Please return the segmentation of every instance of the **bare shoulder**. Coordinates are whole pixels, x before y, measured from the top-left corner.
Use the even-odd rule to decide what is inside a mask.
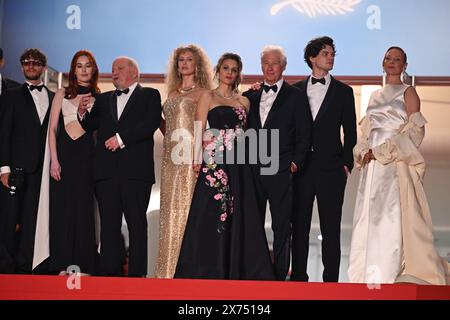
[[[206,107],[207,105],[208,109],[214,97],[212,92],[209,90],[205,90],[204,92],[200,94],[198,101],[199,108],[200,107]]]
[[[240,95],[239,98],[240,105],[241,103],[245,108],[247,112],[249,111],[250,107],[250,102],[248,98],[242,95]]]
[[[174,98],[178,96],[178,92],[176,90],[171,92],[170,92],[167,97],[169,99],[170,99]]]
[[[415,98],[419,99],[419,97],[415,88],[416,87],[410,86],[405,90],[404,95],[406,99],[406,97],[411,98]]]
[[[210,92],[211,90],[204,88],[198,88],[197,91],[199,95],[201,95],[205,93]]]
[[[411,86],[406,89],[404,93],[404,97],[407,113],[410,114],[420,111],[420,99],[415,88]]]
[[[206,89],[201,93],[200,94],[199,100],[206,101],[211,101],[214,97],[214,93],[210,90],[206,90]]]
[[[199,101],[203,94],[204,94],[210,91],[210,90],[203,88],[198,88],[189,93],[187,96],[196,101]]]

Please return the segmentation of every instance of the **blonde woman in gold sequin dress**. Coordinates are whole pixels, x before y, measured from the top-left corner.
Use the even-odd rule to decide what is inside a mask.
[[[178,258],[196,179],[196,175],[192,168],[192,156],[195,112],[200,95],[211,88],[211,69],[209,59],[203,50],[196,45],[180,46],[175,49],[169,61],[169,68],[166,78],[168,97],[163,106],[164,120],[161,127],[164,134],[161,180],[160,222],[159,237],[159,249],[155,277],[160,278],[173,278]],[[184,152],[188,148],[190,152]]]

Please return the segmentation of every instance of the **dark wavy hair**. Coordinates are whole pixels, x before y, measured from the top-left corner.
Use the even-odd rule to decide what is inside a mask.
[[[31,48],[25,50],[20,57],[20,63],[22,63],[22,61],[32,58],[37,61],[41,62],[44,67],[47,66],[47,58],[45,54],[39,49],[35,48]]]
[[[99,72],[97,64],[95,59],[93,55],[90,51],[86,50],[81,50],[76,52],[72,59],[68,78],[69,82],[68,86],[65,89],[65,97],[68,99],[72,99],[76,97],[78,93],[80,86],[77,81],[75,73],[78,58],[82,56],[86,56],[89,60],[93,67],[93,73],[88,87],[91,89],[92,93],[100,93],[100,89],[98,87],[98,82]]]
[[[324,37],[315,38],[309,41],[307,45],[304,50],[304,60],[312,70],[312,64],[309,58],[312,57],[317,57],[320,51],[327,45],[331,46],[333,49],[335,53],[336,51],[335,46],[332,38],[331,38],[327,36],[322,36]]]

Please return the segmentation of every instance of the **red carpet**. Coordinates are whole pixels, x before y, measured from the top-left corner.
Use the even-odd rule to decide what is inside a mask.
[[[426,286],[410,284],[381,285],[377,288],[370,289],[367,285],[343,283],[308,283],[286,282],[212,280],[189,280],[177,279],[173,280],[133,278],[83,277],[77,279],[61,276],[11,275],[0,275],[0,299],[4,300],[53,299],[51,300],[101,299],[140,300],[144,299],[159,300],[329,300],[393,300],[450,300],[450,286]],[[67,284],[74,289],[69,289]]]

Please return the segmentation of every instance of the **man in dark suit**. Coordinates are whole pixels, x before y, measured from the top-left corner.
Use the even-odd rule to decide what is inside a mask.
[[[266,204],[269,200],[274,238],[273,244],[274,264],[277,280],[285,280],[289,269],[292,201],[292,175],[302,168],[305,157],[310,145],[311,116],[306,106],[306,97],[303,97],[298,89],[290,85],[283,79],[282,74],[286,67],[287,61],[283,48],[276,46],[266,46],[261,53],[261,64],[264,77],[264,82],[259,90],[249,90],[243,94],[252,102],[248,122],[250,128],[257,130],[258,142],[258,164],[253,167],[257,182],[258,190],[258,199],[262,215],[263,223],[265,219]],[[267,131],[268,140],[263,139],[263,131]],[[272,161],[268,163],[264,160],[268,155]],[[278,137],[272,141],[271,137]]]
[[[1,239],[0,242],[0,272],[7,272],[8,269],[13,270],[13,261],[11,258],[10,254],[6,248]],[[19,83],[4,77],[0,72],[0,118],[1,120],[2,108],[2,100],[4,99],[6,91],[11,88],[20,86]],[[0,69],[4,67],[5,61],[2,48],[0,48]],[[3,215],[3,209],[4,205],[2,205],[1,200],[1,195],[0,198],[0,222]],[[0,224],[1,226],[1,221]]]
[[[9,79],[5,77],[0,73],[0,109],[1,107],[1,97],[3,97],[6,90],[12,88],[20,86],[21,85],[17,82],[13,80]],[[3,50],[4,49],[0,48],[0,69],[2,69],[5,63],[5,60],[3,54]]]
[[[309,107],[313,118],[312,145],[307,155],[304,167],[299,173],[295,183],[297,206],[293,213],[292,270],[291,280],[308,281],[307,268],[307,262],[309,246],[309,237],[314,198],[317,197],[321,233],[322,237],[322,258],[324,266],[323,281],[328,282],[337,282],[339,277],[340,253],[340,227],[344,194],[347,178],[353,167],[352,149],[356,143],[356,122],[354,97],[352,88],[333,78],[328,72],[333,68],[335,53],[335,47],[332,39],[328,37],[321,37],[310,41],[305,48],[304,57],[305,61],[312,70],[312,75],[305,80],[294,85],[307,94]],[[341,140],[341,127],[343,131],[343,144]]]
[[[90,113],[86,113],[90,97],[85,97],[80,101],[79,112],[81,125],[88,131],[98,129],[94,163],[95,191],[99,206],[101,226],[100,237],[101,242],[99,271],[100,275],[118,276],[122,274],[121,236],[122,214],[124,214],[129,229],[129,276],[145,276],[147,272],[147,223],[146,212],[150,197],[152,184],[155,182],[153,152],[154,143],[153,136],[160,123],[161,117],[161,100],[159,92],[152,88],[145,88],[138,85],[139,75],[138,66],[135,60],[127,57],[119,57],[112,64],[112,81],[117,90],[104,93],[98,97]]]
[[[0,168],[2,215],[1,219],[2,235],[7,250],[15,260],[16,273],[38,273],[45,272],[45,262],[32,270],[37,215],[38,211],[42,172],[50,107],[54,94],[43,85],[41,78],[47,67],[47,57],[38,49],[28,49],[22,55],[20,59],[26,83],[19,87],[8,89],[2,105],[0,137]],[[14,178],[20,176],[24,178],[23,188],[18,188],[15,195],[11,197],[10,190],[11,184],[15,185]],[[18,239],[17,249],[14,249],[13,236],[17,227]],[[11,217],[15,213],[18,217]]]

